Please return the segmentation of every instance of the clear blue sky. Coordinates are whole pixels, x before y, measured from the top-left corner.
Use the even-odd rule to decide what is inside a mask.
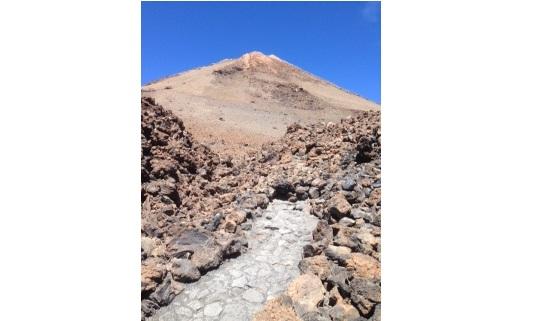
[[[217,62],[225,58],[236,58],[247,52],[256,50],[268,54],[273,54],[312,73],[371,100],[381,103],[380,85],[381,79],[381,14],[379,2],[220,2],[142,2],[142,84],[146,83],[168,75]]]

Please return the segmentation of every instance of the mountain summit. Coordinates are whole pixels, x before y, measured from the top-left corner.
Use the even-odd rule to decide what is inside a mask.
[[[226,59],[214,64],[185,72],[148,84],[142,88],[143,96],[154,98],[160,105],[171,110],[183,119],[186,127],[202,142],[219,151],[240,150],[270,141],[283,135],[288,124],[295,122],[309,123],[323,121],[335,121],[363,110],[380,110],[379,105],[309,73],[273,55],[266,55],[256,50],[245,54],[236,59]]]

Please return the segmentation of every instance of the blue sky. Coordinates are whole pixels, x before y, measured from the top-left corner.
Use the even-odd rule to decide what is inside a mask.
[[[247,52],[258,50],[266,54],[273,54],[318,76],[369,99],[380,103],[381,99],[381,18],[379,2],[196,2],[142,2],[142,84],[146,83],[168,75],[217,62],[225,58],[236,58]]]

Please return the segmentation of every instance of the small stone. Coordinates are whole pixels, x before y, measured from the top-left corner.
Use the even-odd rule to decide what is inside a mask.
[[[149,292],[154,291],[165,275],[165,267],[163,264],[159,264],[159,261],[153,260],[146,260],[142,266],[141,271],[141,287],[142,291]]]
[[[326,280],[331,273],[330,263],[324,255],[319,255],[311,257],[306,257],[299,262],[298,266],[300,270],[303,274],[313,274],[317,276],[322,280]]]
[[[351,252],[350,248],[342,246],[335,246],[331,245],[326,248],[325,253],[325,254],[329,259],[337,261],[341,263],[341,264],[345,264],[343,263],[350,258]]]
[[[311,183],[311,186],[316,187],[319,189],[322,189],[325,185],[326,187],[327,182],[326,181],[319,178],[315,178]]]
[[[230,220],[227,220],[224,226],[224,230],[229,233],[235,233],[237,227],[236,223]]]
[[[304,200],[308,198],[308,192],[307,194],[308,188],[302,186],[298,186],[295,191],[296,195],[296,197],[300,200]]]
[[[209,246],[201,248],[194,253],[190,261],[197,267],[200,272],[204,273],[217,267],[221,264],[222,258],[222,250],[216,246],[213,247]]]
[[[360,209],[356,208],[354,209],[352,209],[350,214],[352,218],[356,219],[363,219],[368,222],[370,222],[372,219],[371,214],[368,213]]]
[[[298,317],[293,308],[289,298],[286,298],[286,294],[276,298],[268,301],[256,315],[254,316],[253,321],[300,321],[302,320]]]
[[[288,193],[294,191],[294,186],[287,179],[283,177],[278,178],[272,182],[271,187],[274,189],[275,193],[274,191],[275,196],[280,197],[286,196]]]
[[[239,237],[234,237],[236,238],[224,239],[226,240],[220,239],[219,238],[219,243],[222,247],[222,252],[223,258],[230,258],[235,257],[246,251],[248,244],[247,240],[245,238]]]
[[[355,180],[351,177],[345,177],[341,184],[343,190],[350,191],[352,191],[356,184]]]
[[[150,295],[150,299],[154,301],[160,305],[168,305],[174,298],[178,294],[184,290],[184,286],[178,282],[174,282],[170,274],[167,274],[161,285]]]
[[[184,282],[193,282],[200,279],[201,275],[199,271],[190,260],[184,259],[172,259],[169,269],[174,279],[174,280]]]
[[[366,178],[365,178],[361,180],[361,186],[366,187],[370,187],[372,185],[372,181],[370,179]]]
[[[296,278],[289,286],[287,292],[288,296],[291,298],[296,310],[299,314],[303,314],[307,312],[310,312],[317,308],[318,304],[323,301],[326,291],[321,281],[317,276],[310,274],[303,274]]]
[[[320,248],[315,244],[306,244],[303,248],[303,249],[302,253],[304,258],[315,256],[315,255],[320,254]]]
[[[146,299],[141,301],[141,310],[144,315],[148,316],[152,315],[156,312],[159,307],[159,305],[151,300]]]
[[[351,227],[347,227],[342,225],[338,225],[338,230],[334,238],[333,243],[336,245],[347,247],[351,249],[356,252],[360,252],[363,248],[361,241],[358,237],[358,229]],[[374,237],[371,235],[370,233],[370,237]]]
[[[343,217],[343,218],[339,220],[339,224],[349,227],[354,225],[355,224],[355,220],[348,217]]]
[[[263,193],[261,193],[256,195],[255,194],[255,199],[257,203],[257,204],[260,208],[265,209],[267,208],[270,201],[267,195]]]
[[[356,321],[360,320],[360,315],[356,308],[351,305],[352,304],[347,304],[342,301],[339,302],[339,303],[330,309],[329,314],[332,320],[335,321]]]
[[[371,280],[363,278],[355,277],[350,282],[350,292],[349,290],[351,300],[363,315],[370,313],[375,305],[381,302],[381,289],[378,282]]]
[[[351,207],[345,197],[342,193],[338,193],[328,201],[328,211],[331,215],[333,217],[338,220],[344,217],[349,215],[351,211]]]
[[[215,214],[210,222],[206,225],[206,229],[209,231],[215,231],[219,225],[222,218],[221,214],[220,213],[216,213],[218,214]]]
[[[324,220],[320,220],[317,224],[315,228],[312,233],[313,240],[319,242],[321,242],[327,246],[332,240],[333,238],[333,230],[331,226]]]
[[[360,253],[352,253],[349,259],[346,260],[346,268],[350,271],[352,271],[359,276],[365,278],[376,279],[380,279],[380,264],[377,260],[370,256]]]
[[[241,210],[234,210],[228,214],[226,218],[226,220],[230,220],[234,222],[238,225],[243,223],[246,219],[246,212],[245,212]]]
[[[318,189],[319,188],[313,187],[310,188],[308,193],[310,198],[312,199],[316,199],[316,198],[320,197],[320,193]]]

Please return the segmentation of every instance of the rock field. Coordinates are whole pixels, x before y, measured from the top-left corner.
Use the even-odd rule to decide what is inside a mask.
[[[190,320],[196,319],[217,320],[224,317],[234,302],[248,302],[241,315],[232,315],[234,320],[380,320],[381,292],[380,272],[381,204],[381,135],[379,111],[360,111],[338,123],[318,123],[304,126],[293,123],[281,139],[261,146],[242,159],[220,156],[195,141],[178,118],[158,105],[150,98],[142,98],[142,162],[141,297],[143,318]],[[274,261],[260,263],[262,255],[283,251],[290,262],[281,273],[275,271]],[[315,221],[302,221],[296,229],[293,219],[301,219],[306,216]],[[279,245],[286,237],[294,238],[291,243]],[[302,210],[292,210],[288,204],[294,204]],[[274,240],[261,243],[261,236]],[[276,282],[283,274],[284,282]]]

